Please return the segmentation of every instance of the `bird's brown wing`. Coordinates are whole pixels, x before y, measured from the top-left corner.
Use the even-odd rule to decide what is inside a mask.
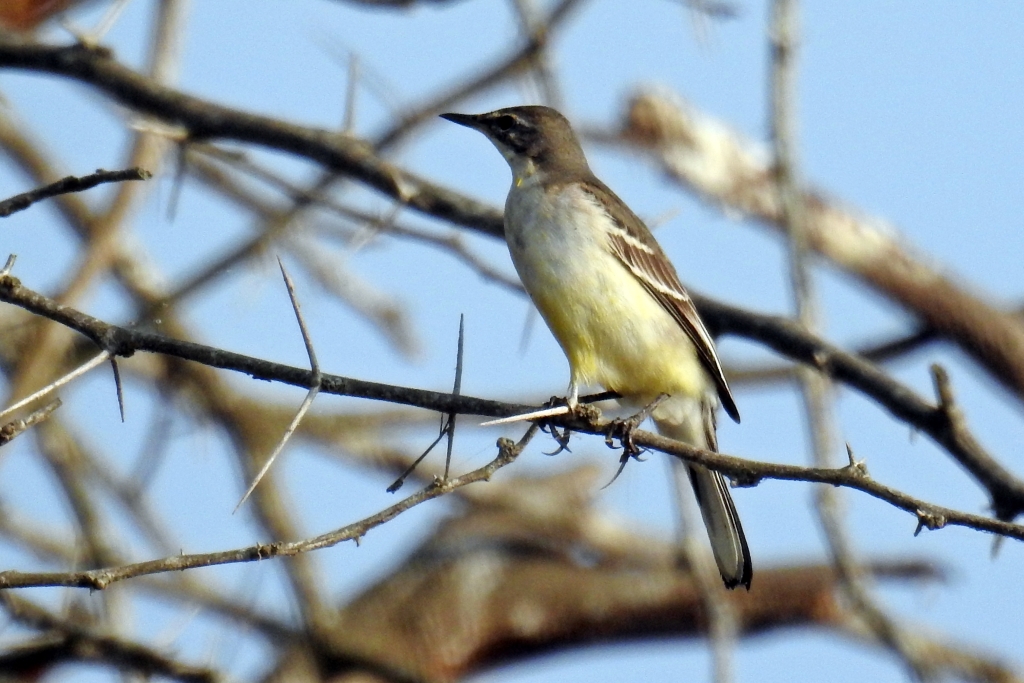
[[[725,377],[712,339],[671,263],[644,223],[604,184],[595,178],[580,184],[581,189],[592,197],[595,203],[603,208],[612,220],[615,227],[609,236],[609,243],[613,252],[646,289],[672,316],[692,341],[703,365],[715,382],[723,407],[733,420],[739,422],[739,413]]]

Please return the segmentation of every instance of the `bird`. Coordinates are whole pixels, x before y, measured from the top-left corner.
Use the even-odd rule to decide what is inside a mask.
[[[596,384],[619,394],[626,406],[646,406],[667,395],[653,410],[655,425],[663,435],[717,452],[716,411],[719,404],[738,423],[739,413],[711,337],[672,264],[643,221],[591,171],[580,142],[566,117],[547,106],[516,106],[479,114],[444,113],[440,117],[484,134],[505,158],[513,175],[504,210],[504,230],[510,256],[525,289],[567,357],[570,368],[570,381],[566,403],[575,411],[581,387]],[[726,588],[751,587],[752,564],[747,542],[725,477],[720,473],[690,462],[685,465],[709,536],[713,555]]]

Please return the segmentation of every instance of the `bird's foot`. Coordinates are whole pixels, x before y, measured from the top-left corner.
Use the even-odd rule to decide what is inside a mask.
[[[622,448],[619,466],[615,474],[605,487],[609,486],[616,480],[623,470],[627,462],[631,459],[642,461],[641,457],[643,450],[636,445],[633,438],[633,433],[651,414],[662,401],[668,396],[663,393],[637,413],[627,418],[618,418],[610,421],[605,434],[605,442],[611,448]]]
[[[615,447],[615,441],[619,441],[619,447],[623,448],[625,456],[637,458],[641,451],[635,444],[633,438],[633,433],[653,412],[661,402],[667,398],[668,394],[661,394],[637,413],[627,418],[619,418],[610,421],[605,436],[606,444],[610,447]]]
[[[600,416],[600,411],[591,405],[578,403],[578,401],[572,402],[572,396],[565,398],[555,396],[549,399],[544,405],[544,410],[556,410],[564,407],[566,410],[565,414],[571,419],[581,419],[590,423],[596,423]],[[559,446],[556,450],[545,455],[554,456],[564,452],[571,452],[568,445],[572,431],[571,427],[565,426],[560,427],[547,419],[541,422],[541,428],[550,434]]]

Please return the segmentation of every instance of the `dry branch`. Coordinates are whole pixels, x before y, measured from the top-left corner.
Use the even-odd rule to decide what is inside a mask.
[[[934,529],[949,525],[958,525],[1024,540],[1024,526],[933,505],[871,480],[858,468],[826,469],[756,462],[698,449],[639,430],[632,436],[636,445],[659,450],[720,471],[748,485],[769,478],[815,482],[858,489],[917,516],[919,527]],[[83,333],[106,350],[116,355],[130,355],[141,349],[197,362],[207,366],[244,372],[258,379],[271,380],[306,388],[312,383],[312,372],[189,342],[173,340],[162,335],[114,326],[70,308],[58,306],[53,301],[21,286],[15,277],[0,276],[0,300],[10,302]],[[412,405],[444,413],[464,413],[502,417],[527,412],[531,407],[384,384],[331,375],[322,376],[322,392]],[[759,323],[762,329],[750,331],[768,335],[767,341],[773,344],[797,343],[808,353],[822,371],[845,376],[863,369],[872,382],[883,379],[897,391],[887,398],[918,401],[912,393],[863,360],[852,358],[814,339],[790,321],[746,313],[742,318]],[[178,557],[183,567],[260,559],[268,554],[295,554],[322,547],[327,537],[334,543],[359,536],[349,529],[298,543],[278,543],[201,556],[196,561]],[[940,428],[930,433],[941,444],[940,436],[956,446],[973,442],[962,421],[951,419],[948,407],[928,408],[929,418],[941,420]],[[558,425],[582,432],[614,437],[613,424],[582,415],[551,420]],[[705,310],[719,312],[707,320],[721,323],[729,319],[729,308],[720,304],[710,307],[704,301]],[[90,585],[96,579],[83,573],[69,585]],[[1010,491],[1017,480],[1010,478],[1001,485]],[[147,565],[143,573],[156,571]],[[785,332],[777,338],[771,334]]]

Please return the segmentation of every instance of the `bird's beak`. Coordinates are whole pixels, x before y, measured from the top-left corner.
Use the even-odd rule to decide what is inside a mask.
[[[440,117],[457,124],[478,130],[481,129],[482,125],[481,117],[478,115],[470,115],[454,113],[445,113],[440,115]]]

